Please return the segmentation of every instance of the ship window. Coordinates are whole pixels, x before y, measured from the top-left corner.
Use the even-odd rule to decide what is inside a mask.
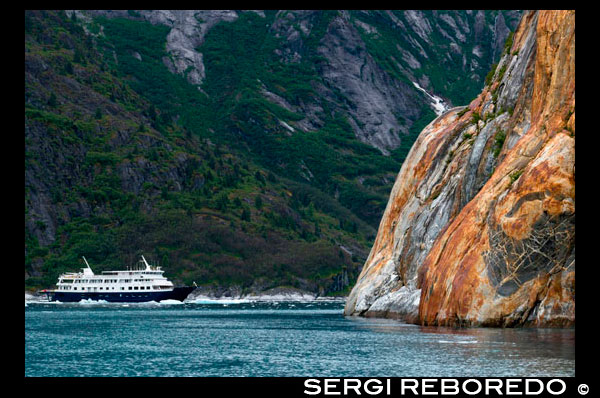
[[[77,290],[77,286],[76,288],[75,286],[73,290]]]
[[[138,290],[138,287],[136,286],[135,285],[134,290]]]
[[[128,290],[132,290],[132,287],[130,286],[129,285]]]

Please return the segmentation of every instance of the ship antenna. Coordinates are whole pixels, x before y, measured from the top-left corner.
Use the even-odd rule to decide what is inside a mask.
[[[147,262],[143,255],[141,255],[143,261],[146,267],[146,271],[147,270],[151,269],[150,265]]]
[[[91,275],[95,275],[94,274],[85,257],[83,255],[82,257],[87,267],[87,268],[88,269],[84,270],[84,274],[86,274],[85,270],[89,270],[89,272]]]

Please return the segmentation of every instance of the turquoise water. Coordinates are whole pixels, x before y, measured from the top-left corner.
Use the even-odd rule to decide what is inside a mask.
[[[547,329],[494,329],[480,328],[466,329],[432,328],[406,324],[392,320],[343,317],[343,302],[284,302],[272,303],[244,302],[224,304],[83,304],[27,303],[25,310],[25,376],[241,376],[402,377],[435,376],[439,377],[478,376],[575,376],[575,330]]]

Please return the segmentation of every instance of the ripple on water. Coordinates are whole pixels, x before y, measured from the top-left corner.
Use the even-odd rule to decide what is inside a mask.
[[[406,377],[411,376],[563,376],[574,376],[574,330],[427,328],[386,319],[343,317],[343,302],[290,302],[168,303],[123,304],[109,303],[79,303],[69,304],[33,303],[28,301],[25,310],[25,376],[322,376]]]

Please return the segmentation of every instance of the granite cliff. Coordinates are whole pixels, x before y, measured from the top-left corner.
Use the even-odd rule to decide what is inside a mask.
[[[575,11],[546,11],[525,12],[515,33],[506,42],[505,51],[496,68],[491,71],[482,93],[466,107],[453,108],[430,123],[419,135],[396,179],[372,249],[346,305],[345,314],[399,318],[424,325],[471,326],[572,326],[575,319]]]
[[[188,82],[200,88],[206,79],[206,63],[203,45],[209,32],[218,24],[238,22],[249,14],[260,16],[268,29],[268,34],[280,39],[280,45],[274,50],[283,64],[302,65],[307,61],[318,66],[313,88],[319,95],[295,101],[284,93],[290,88],[263,87],[262,93],[265,97],[288,110],[306,116],[300,120],[284,120],[285,125],[305,131],[313,131],[325,125],[322,113],[328,108],[348,114],[351,127],[358,139],[388,155],[401,144],[413,124],[423,117],[425,110],[432,108],[431,99],[414,86],[415,82],[429,92],[443,97],[446,103],[466,103],[462,94],[479,88],[486,70],[497,57],[509,32],[515,28],[521,11],[472,10],[464,11],[409,10],[395,11],[357,11],[282,10],[267,13],[259,10],[70,10],[67,14],[75,13],[81,20],[91,20],[96,17],[124,18],[168,27],[163,63],[173,73],[185,76]],[[441,69],[452,77],[442,80]]]

